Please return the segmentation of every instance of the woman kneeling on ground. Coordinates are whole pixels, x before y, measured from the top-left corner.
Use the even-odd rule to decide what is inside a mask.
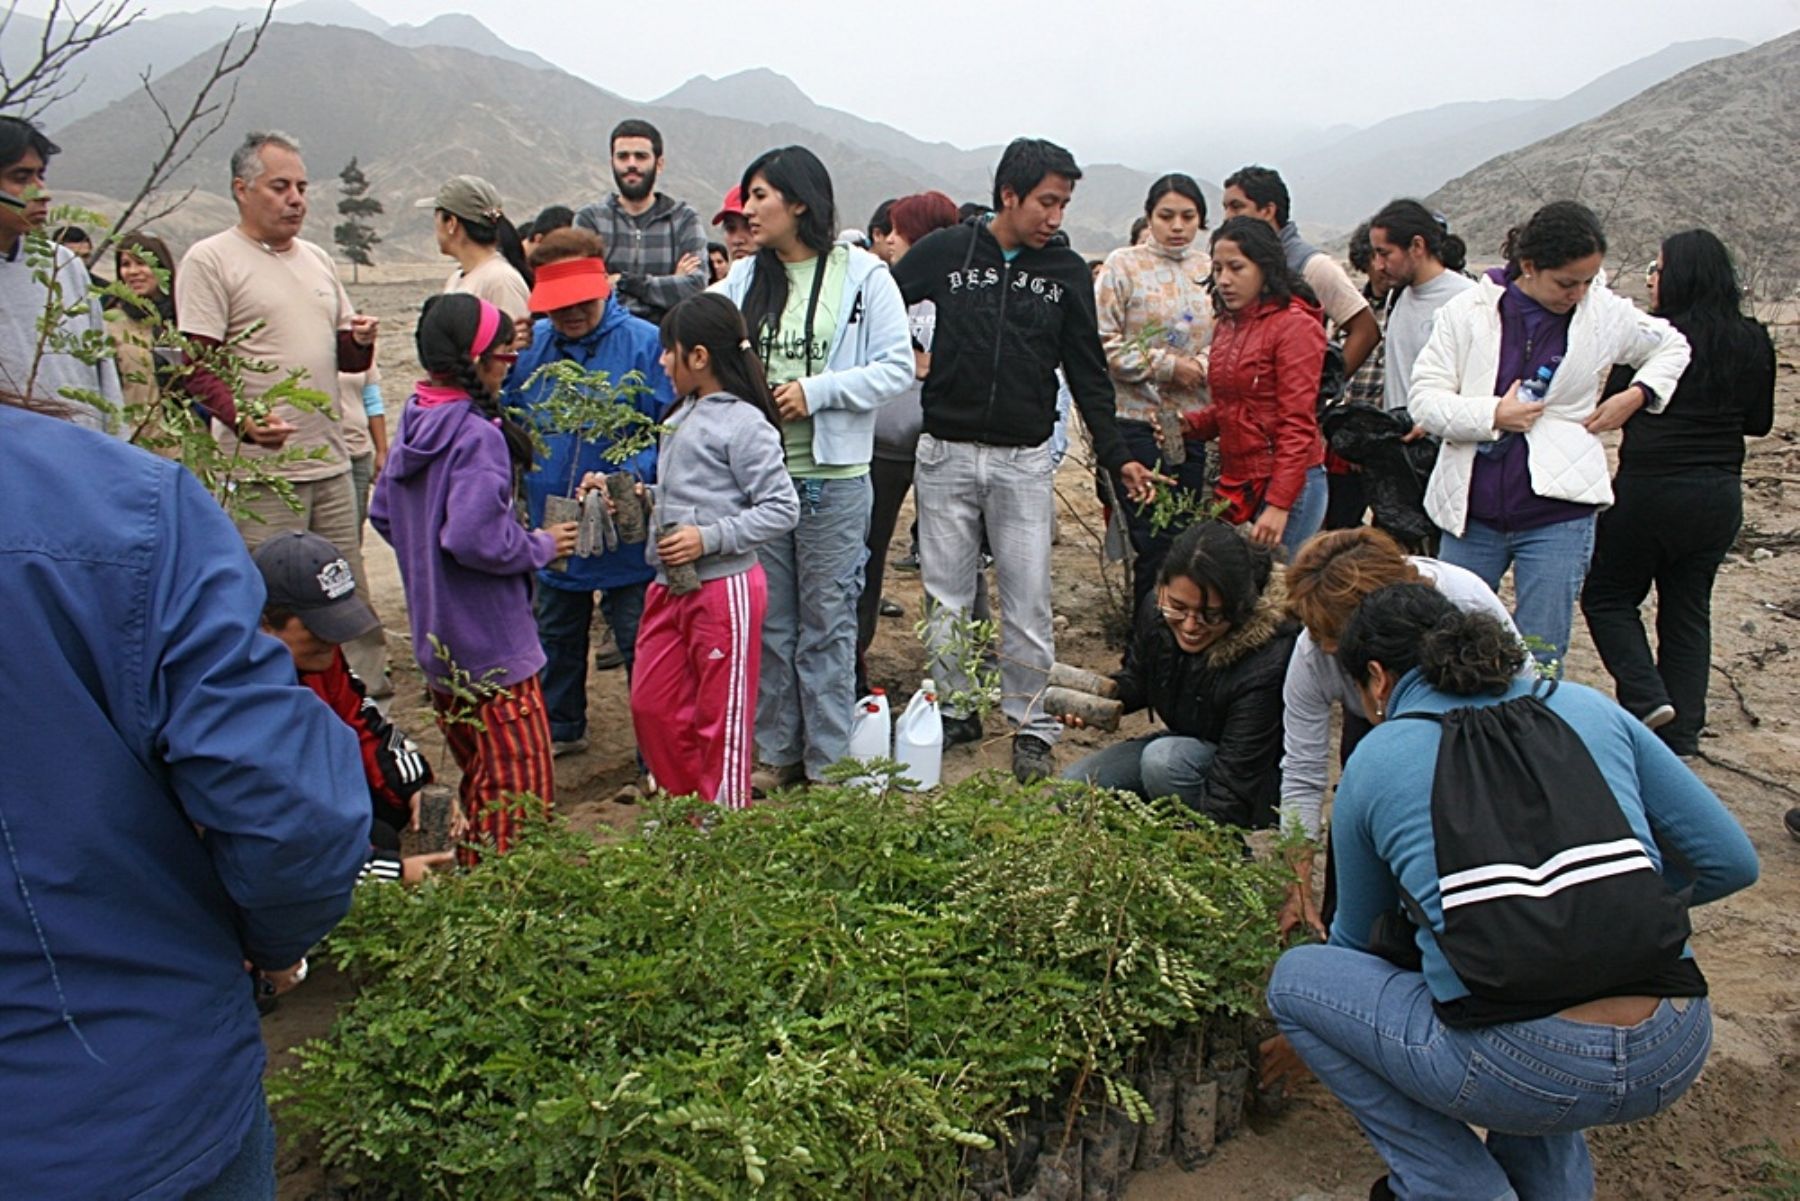
[[[1253,543],[1225,524],[1209,521],[1192,526],[1175,539],[1162,565],[1155,590],[1141,605],[1123,668],[1115,676],[1126,713],[1148,708],[1163,719],[1167,728],[1102,749],[1071,766],[1064,776],[1150,798],[1172,796],[1213,820],[1251,829],[1271,825],[1279,797],[1282,742],[1282,685],[1299,627],[1284,615],[1286,596],[1282,573],[1269,547]]]
[[[1756,852],[1725,807],[1654,734],[1603,695],[1576,684],[1545,687],[1516,677],[1526,649],[1492,615],[1464,611],[1431,586],[1402,583],[1370,594],[1339,640],[1338,658],[1358,686],[1373,730],[1351,756],[1336,796],[1333,847],[1340,892],[1329,944],[1295,947],[1279,960],[1268,991],[1268,1006],[1292,1048],[1349,1109],[1391,1170],[1370,1197],[1592,1198],[1595,1182],[1583,1130],[1650,1117],[1673,1103],[1700,1073],[1712,1039],[1706,984],[1685,945],[1687,918],[1674,892],[1691,887],[1686,905],[1705,904],[1750,885],[1757,875]],[[1612,840],[1566,849],[1532,872],[1510,861],[1544,849],[1532,825]],[[1434,776],[1448,771],[1460,795],[1433,800]],[[1647,889],[1659,900],[1620,908],[1621,890]],[[1392,938],[1402,903],[1423,922]],[[1551,961],[1558,964],[1555,980],[1517,984]],[[1472,848],[1492,857],[1485,866],[1462,870]],[[1521,729],[1531,733],[1532,756],[1516,753]],[[1543,942],[1546,915],[1563,941]],[[1492,981],[1477,988],[1463,977],[1475,970]],[[1649,952],[1619,964],[1622,947]],[[1554,807],[1540,781],[1558,781]],[[1415,960],[1409,971],[1383,955]]]

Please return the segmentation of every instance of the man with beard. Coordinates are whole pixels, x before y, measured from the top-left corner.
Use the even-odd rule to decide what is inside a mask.
[[[662,134],[643,120],[628,119],[615,126],[610,139],[612,169],[617,191],[603,200],[583,207],[574,217],[574,226],[599,234],[607,250],[606,259],[614,293],[632,314],[655,323],[676,303],[705,289],[707,281],[706,232],[691,207],[655,191],[655,182],[664,165]]]

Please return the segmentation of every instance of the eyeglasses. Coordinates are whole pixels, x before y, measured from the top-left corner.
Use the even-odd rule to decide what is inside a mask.
[[[1645,277],[1646,283],[1653,283],[1659,275],[1662,269],[1661,265],[1657,260],[1653,260],[1645,267]]]
[[[515,352],[490,352],[486,357],[491,360],[500,363],[508,365],[514,364],[520,356]]]
[[[1224,623],[1227,619],[1227,612],[1222,608],[1214,608],[1192,609],[1159,603],[1156,608],[1164,620],[1173,625],[1182,625],[1190,622],[1204,626],[1216,626]]]

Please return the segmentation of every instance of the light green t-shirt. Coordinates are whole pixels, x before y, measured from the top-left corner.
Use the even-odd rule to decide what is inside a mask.
[[[846,247],[835,247],[823,258],[825,273],[812,323],[810,372],[808,368],[806,329],[808,304],[822,257],[817,256],[798,263],[787,263],[788,295],[778,330],[764,335],[760,349],[771,389],[823,372],[836,328],[836,318],[846,281],[849,254]],[[787,470],[794,477],[821,479],[853,478],[867,473],[868,465],[822,466],[813,460],[813,419],[783,423],[782,431]]]

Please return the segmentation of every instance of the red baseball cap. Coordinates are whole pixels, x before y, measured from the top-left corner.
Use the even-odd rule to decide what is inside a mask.
[[[734,186],[725,195],[721,209],[712,219],[711,224],[716,226],[722,224],[727,216],[733,214],[742,215],[744,211],[740,186]]]
[[[574,305],[608,297],[612,290],[605,264],[600,258],[571,258],[552,262],[536,268],[534,284],[529,299],[531,312],[547,313]]]

